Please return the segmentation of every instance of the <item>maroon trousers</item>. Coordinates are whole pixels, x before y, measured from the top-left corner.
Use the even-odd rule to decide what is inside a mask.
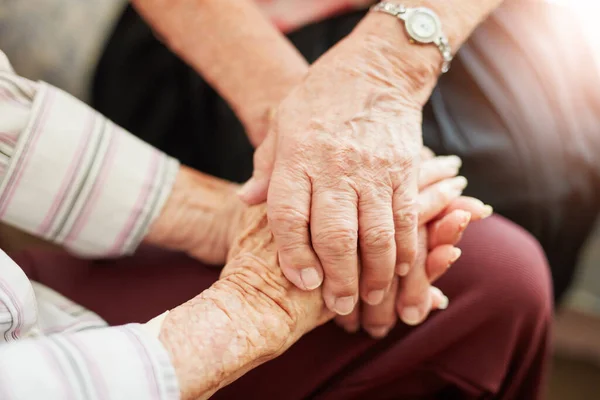
[[[308,334],[282,356],[252,371],[215,395],[216,399],[498,399],[542,399],[543,379],[547,361],[552,309],[550,280],[546,260],[536,241],[520,228],[498,216],[469,226],[461,245],[463,257],[437,284],[451,300],[448,310],[434,313],[421,327],[410,327],[400,324],[383,340],[374,340],[362,333],[350,335],[330,323]],[[31,278],[47,285],[96,312],[112,324],[142,322],[197,295],[218,278],[219,270],[201,265],[182,255],[153,250],[144,250],[134,257],[115,261],[83,261],[60,253],[28,252],[15,257]]]

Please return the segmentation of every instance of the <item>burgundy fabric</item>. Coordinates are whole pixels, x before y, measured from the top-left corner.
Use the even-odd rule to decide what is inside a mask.
[[[373,340],[364,334],[349,335],[330,323],[308,334],[282,356],[252,371],[215,395],[214,399],[431,399],[542,399],[543,379],[547,361],[552,309],[550,280],[546,260],[536,241],[519,227],[498,216],[469,226],[461,245],[464,256],[437,284],[451,298],[448,310],[434,313],[422,326],[414,328],[399,324],[385,340]],[[195,296],[218,278],[218,269],[205,267],[182,255],[145,248],[134,257],[115,261],[83,261],[60,253],[33,252],[21,254],[15,258],[30,276],[97,312],[112,324],[146,320]]]

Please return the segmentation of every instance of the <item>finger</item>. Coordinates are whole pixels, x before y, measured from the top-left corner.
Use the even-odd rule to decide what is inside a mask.
[[[400,291],[396,305],[398,314],[403,322],[408,325],[418,325],[426,318],[431,308],[431,299],[429,295],[430,284],[426,269],[426,229],[423,227],[419,229],[419,242],[420,250],[416,262],[409,272],[400,282]]]
[[[443,180],[455,177],[457,175],[462,164],[462,161],[457,156],[447,156],[443,157],[438,157],[422,162],[420,166],[419,175],[419,190],[422,190],[430,185]]]
[[[440,245],[449,244],[454,245],[459,242],[471,219],[471,213],[461,210],[455,210],[439,220],[428,225],[428,248],[432,249]]]
[[[447,309],[449,305],[449,301],[448,297],[446,297],[440,289],[436,287],[432,287],[430,288],[430,292],[432,299],[432,310],[443,310]]]
[[[363,304],[361,312],[361,318],[363,329],[371,336],[377,339],[385,337],[394,326],[397,320],[395,305],[399,286],[399,279],[396,275],[393,280],[392,284],[389,290],[387,291],[383,300],[380,304],[376,305]]]
[[[423,146],[420,153],[420,157],[422,161],[431,159],[437,156],[435,154],[429,147]]]
[[[367,304],[374,305],[381,303],[387,290],[390,286],[394,277],[396,256],[395,234],[392,211],[392,192],[383,190],[371,190],[360,196],[358,208],[359,239],[361,266],[360,289],[361,297]]]
[[[416,170],[411,166],[411,173],[407,174],[400,186],[396,187],[393,195],[392,202],[393,217],[395,232],[396,254],[396,273],[401,276],[406,276],[410,270],[417,253],[417,236],[418,214],[417,200],[418,192]]]
[[[251,179],[244,184],[238,193],[241,199],[249,205],[253,205],[263,203],[267,198],[269,184],[275,160],[277,140],[277,135],[275,130],[270,130],[262,144],[256,150],[254,154],[253,161],[254,170]]]
[[[352,334],[358,332],[360,328],[360,313],[362,312],[362,308],[360,302],[354,307],[354,308],[350,314],[344,315],[336,315],[335,320],[334,318],[335,323],[347,332]],[[359,257],[359,275],[360,277],[361,266]]]
[[[356,333],[360,328],[360,314],[361,310],[360,304],[357,304],[351,313],[347,315],[337,315],[334,320],[336,324],[349,333]]]
[[[358,199],[356,191],[349,185],[342,183],[339,187],[335,188],[324,186],[314,188],[312,202],[310,222],[312,243],[323,268],[324,277],[323,292],[323,297],[328,308],[339,315],[346,315],[352,312],[358,298],[358,217],[357,213]]]
[[[436,183],[428,187],[418,194],[419,224],[422,225],[427,223],[437,216],[449,206],[453,200],[458,199],[467,185],[467,179],[460,176]]]
[[[462,196],[450,202],[452,203],[438,216],[438,218],[447,215],[456,210],[462,210],[471,213],[471,222],[474,222],[483,219],[487,218],[493,214],[493,208],[490,206],[485,204],[479,200],[471,197]]]
[[[426,272],[429,283],[433,283],[443,275],[461,256],[461,250],[451,245],[440,245],[428,253],[426,263]]]
[[[268,210],[269,223],[278,249],[279,260],[282,271],[288,280],[302,290],[311,290],[320,286],[323,279],[323,272],[319,261],[311,245],[311,240],[309,232],[309,225],[311,185],[310,181],[306,175],[297,171],[291,172],[284,168],[275,168],[269,191]]]

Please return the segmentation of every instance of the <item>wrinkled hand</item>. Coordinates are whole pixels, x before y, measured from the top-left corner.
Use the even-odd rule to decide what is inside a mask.
[[[314,65],[304,83],[282,102],[267,140],[262,146],[276,155],[274,162],[260,149],[255,158],[255,174],[242,191],[242,197],[251,204],[263,201],[268,190],[268,213],[274,235],[280,251],[280,260],[285,276],[301,289],[310,290],[323,285],[323,294],[328,308],[342,315],[352,311],[358,299],[359,289],[362,298],[371,305],[383,301],[383,294],[392,282],[394,271],[406,276],[414,261],[417,250],[417,211],[416,207],[418,155],[421,144],[421,110],[401,97],[384,81],[368,78],[365,71],[331,70],[337,63],[326,57]],[[358,276],[359,263],[362,269],[360,283]]]
[[[207,216],[221,218],[227,228],[217,230],[218,242],[228,249],[228,261],[222,272],[221,279],[195,298],[172,310],[163,322],[160,338],[168,351],[179,379],[183,399],[207,398],[217,390],[258,365],[279,355],[307,332],[332,318],[334,314],[325,307],[321,290],[305,291],[299,289],[286,279],[278,262],[277,249],[270,229],[265,205],[248,208],[240,203],[235,208],[222,201],[216,203]],[[456,199],[448,209],[448,215],[429,227],[429,242],[431,250],[427,258],[428,277],[432,280],[446,269],[456,258],[449,244],[462,228],[459,218],[452,218],[452,207],[463,207],[468,198]],[[363,311],[363,324],[367,321],[377,324],[389,314],[388,299],[396,297],[393,289],[381,305]],[[162,214],[162,218],[184,221],[178,213],[178,205],[190,204],[187,194],[198,192],[183,191],[180,199],[188,199],[184,202],[173,201]],[[453,185],[451,179],[428,186],[429,199],[447,199],[447,184]],[[232,190],[223,181],[221,186],[211,180],[205,194],[220,196]],[[448,299],[434,287],[430,290],[432,308],[444,308]],[[420,213],[433,215],[440,201],[421,201]],[[188,248],[186,234],[173,241],[183,248]],[[382,325],[372,325],[369,331],[373,336],[381,335]],[[192,171],[186,171],[192,174],[180,182],[199,182]],[[194,211],[207,210],[192,201]],[[204,256],[210,253],[209,249],[203,248]],[[183,215],[189,215],[185,209]]]
[[[233,282],[243,293],[247,293],[254,307],[261,307],[260,328],[266,340],[278,351],[272,350],[278,355],[306,333],[336,316],[326,308],[322,296],[321,289],[306,291],[299,289],[285,277],[278,260],[278,248],[271,230],[265,204],[247,208],[238,223],[232,226],[235,231],[234,238],[230,246],[227,263],[222,272],[220,282]],[[439,219],[438,223],[429,225],[431,250],[426,256],[431,279],[435,279],[445,272],[447,267],[458,258],[454,247],[450,244],[467,226],[457,215],[465,212],[452,207],[461,206],[470,199],[448,196],[448,189],[453,187],[455,178],[438,180],[427,187],[426,195],[420,197],[419,210],[422,215],[433,215],[437,208],[447,209],[446,216]],[[437,308],[445,308],[444,303],[448,301],[438,288],[432,290],[432,307]],[[448,162],[447,157],[440,157],[435,160],[440,164]]]
[[[394,326],[399,317],[406,323],[414,325],[425,320],[429,312],[436,309],[445,309],[449,300],[436,288],[430,285],[446,272],[451,265],[458,259],[461,253],[459,249],[454,247],[460,240],[464,231],[470,222],[480,220],[491,215],[492,209],[476,199],[459,196],[466,183],[462,177],[451,179],[457,174],[460,161],[457,157],[435,157],[429,149],[425,148],[422,152],[422,162],[419,178],[419,251],[415,266],[405,278],[395,278],[391,288],[385,295],[383,302],[375,306],[364,303],[360,304],[350,315],[336,317],[336,323],[351,333],[357,331],[361,325],[372,336],[376,338],[384,337]]]
[[[304,334],[332,318],[333,314],[325,308],[320,291],[304,291],[297,288],[283,275],[277,259],[277,249],[269,225],[265,205],[248,208],[244,213],[238,225],[237,232],[230,249],[227,263],[222,272],[221,279],[238,281],[241,287],[246,287],[245,291],[252,292],[255,302],[258,294],[260,298],[259,302],[265,306],[265,318],[272,319],[277,322],[265,331],[265,335],[269,335],[269,341],[274,343],[274,347],[283,351]]]
[[[419,255],[423,260],[422,268],[416,268],[404,279],[413,281],[415,286],[422,288],[421,275],[416,273],[422,271],[425,278],[428,312],[432,309],[445,308],[448,304],[448,300],[439,289],[431,287],[431,283],[441,276],[460,255],[460,251],[454,247],[470,221],[480,219],[489,215],[489,209],[478,200],[459,196],[465,185],[464,178],[456,176],[461,162],[456,156],[429,158],[423,163],[419,176],[419,184],[421,191],[417,199],[418,209],[422,228],[423,250]],[[275,303],[282,305],[288,317],[302,315],[304,320],[299,331],[304,333],[322,323],[332,315],[319,308],[324,303],[320,300],[321,290],[307,291],[299,290],[286,279],[280,269],[274,237],[270,232],[265,205],[248,208],[238,225],[234,224],[237,233],[229,254],[230,260],[224,270],[223,277],[233,272],[242,273],[250,269],[251,274],[266,277],[266,281],[270,282],[270,298],[278,296]],[[380,337],[384,335],[392,328],[403,305],[404,298],[397,293],[399,278],[395,278],[393,285],[384,295],[384,301],[375,307],[366,303],[361,308],[362,314],[358,313],[358,308],[348,316],[338,316],[336,321],[350,331],[355,331],[361,323],[373,336]],[[290,329],[283,329],[283,337],[297,337],[290,334]],[[296,318],[292,318],[294,327],[298,323]],[[249,269],[248,264],[254,265]]]
[[[183,399],[207,398],[213,393],[255,367],[281,354],[305,333],[334,316],[324,306],[320,291],[305,292],[295,287],[284,277],[278,265],[273,238],[267,222],[266,210],[264,205],[245,209],[242,217],[234,221],[235,238],[229,245],[230,249],[227,263],[222,271],[221,278],[198,296],[184,304],[170,311],[162,325],[160,339],[169,353],[177,374]]]

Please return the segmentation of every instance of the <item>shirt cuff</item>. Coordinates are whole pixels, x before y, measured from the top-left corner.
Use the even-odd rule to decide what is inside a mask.
[[[44,83],[38,83],[27,124],[19,136],[0,186],[0,219],[25,231],[61,245],[80,255],[92,257],[103,256],[118,256],[132,253],[139,244],[170,194],[179,166],[176,161],[135,137],[65,92]]]
[[[34,339],[28,339],[0,346],[0,399],[7,392],[12,400],[42,398],[49,400],[76,399],[96,399],[119,400],[141,399],[174,400],[181,398],[176,374],[166,350],[159,340],[150,336],[137,323],[125,326],[92,330],[70,334],[60,334]]]

